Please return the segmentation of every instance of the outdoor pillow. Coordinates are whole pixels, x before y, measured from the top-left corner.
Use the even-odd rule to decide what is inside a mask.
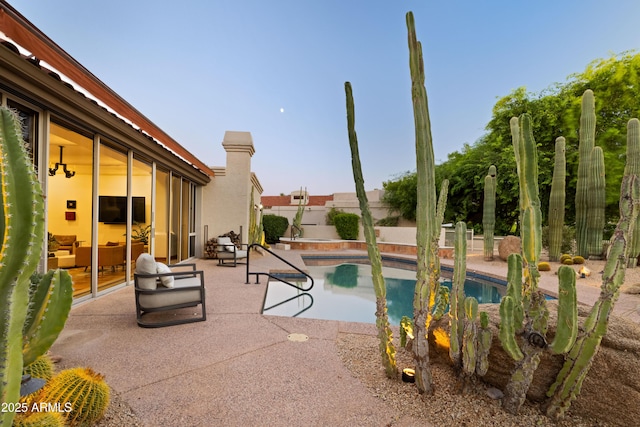
[[[234,252],[235,247],[232,243],[230,237],[219,237],[217,243],[218,244],[217,249],[220,252],[225,251]]]
[[[163,286],[169,288],[173,288],[174,286],[174,277],[170,276],[165,276],[167,277],[160,277],[161,282]],[[156,263],[157,269],[157,273],[161,274],[164,273],[171,273],[171,270],[166,264],[159,262]]]
[[[136,259],[136,266],[135,273],[140,274],[157,274],[157,268],[155,259],[148,253],[143,253]],[[151,290],[155,290],[157,286],[155,278],[138,278],[138,286],[142,289]]]

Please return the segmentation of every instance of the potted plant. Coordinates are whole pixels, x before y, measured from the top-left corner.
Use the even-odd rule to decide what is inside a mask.
[[[49,252],[53,252],[57,251],[60,245],[60,244],[57,240],[52,233],[48,232],[48,250]]]
[[[132,229],[132,240],[136,240],[142,242],[145,246],[148,245],[149,235],[150,235],[151,225],[144,226],[136,221],[133,225],[137,226],[137,229]]]

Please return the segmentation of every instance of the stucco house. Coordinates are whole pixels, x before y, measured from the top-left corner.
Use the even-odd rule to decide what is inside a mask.
[[[251,158],[255,151],[250,132],[227,132],[221,142],[227,153],[227,166],[212,168],[196,157],[93,74],[6,2],[0,0],[0,103],[15,110],[23,121],[23,136],[30,152],[46,197],[46,230],[56,238],[57,245],[44,242],[40,271],[55,267],[66,268],[73,275],[76,301],[94,298],[105,292],[131,283],[135,259],[141,251],[149,252],[157,259],[172,263],[202,256],[206,232],[210,237],[232,230],[243,235],[245,242],[249,220],[251,187],[258,202],[262,188],[251,168]]]

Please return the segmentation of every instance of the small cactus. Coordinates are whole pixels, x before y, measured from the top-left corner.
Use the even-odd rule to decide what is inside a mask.
[[[567,259],[573,259],[573,256],[569,254],[563,254],[560,258],[560,263],[564,262]]]
[[[564,265],[573,265],[574,263],[573,258],[567,258],[562,261],[563,266]]]
[[[33,412],[22,414],[17,414],[13,422],[13,427],[66,427],[65,417],[64,417],[61,412],[50,411],[52,412],[44,411],[42,412]]]
[[[574,264],[583,264],[585,263],[585,259],[583,257],[579,256],[576,256],[572,258],[573,265]]]
[[[55,371],[54,364],[50,357],[46,353],[37,358],[34,362],[24,367],[24,374],[29,374],[33,378],[37,378],[47,380],[51,379],[53,376]]]
[[[551,267],[549,263],[547,262],[541,262],[539,263],[538,264],[538,271],[551,271]]]
[[[104,380],[103,376],[88,368],[75,368],[62,371],[50,380],[41,391],[38,397],[39,402],[59,403],[62,408],[71,405],[71,410],[64,413],[68,424],[75,426],[90,426],[103,417],[109,404],[110,398],[110,389]]]

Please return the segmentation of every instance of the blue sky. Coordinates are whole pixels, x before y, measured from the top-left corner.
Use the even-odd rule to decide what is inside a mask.
[[[251,164],[264,188],[264,195],[286,194],[306,186],[312,195],[354,191],[346,123],[344,81],[353,83],[357,128],[366,189],[381,188],[383,182],[415,167],[414,130],[410,91],[405,15],[410,9],[414,12],[418,36],[423,48],[436,161],[483,136],[495,101],[521,85],[535,93],[584,69],[593,60],[640,47],[640,3],[636,0],[541,0],[534,2],[505,1],[437,0],[183,0],[179,2],[136,0],[98,2],[75,0],[12,0],[8,2],[83,65],[204,162],[213,166],[224,166],[226,157],[221,145],[225,130],[251,131],[256,151]]]

